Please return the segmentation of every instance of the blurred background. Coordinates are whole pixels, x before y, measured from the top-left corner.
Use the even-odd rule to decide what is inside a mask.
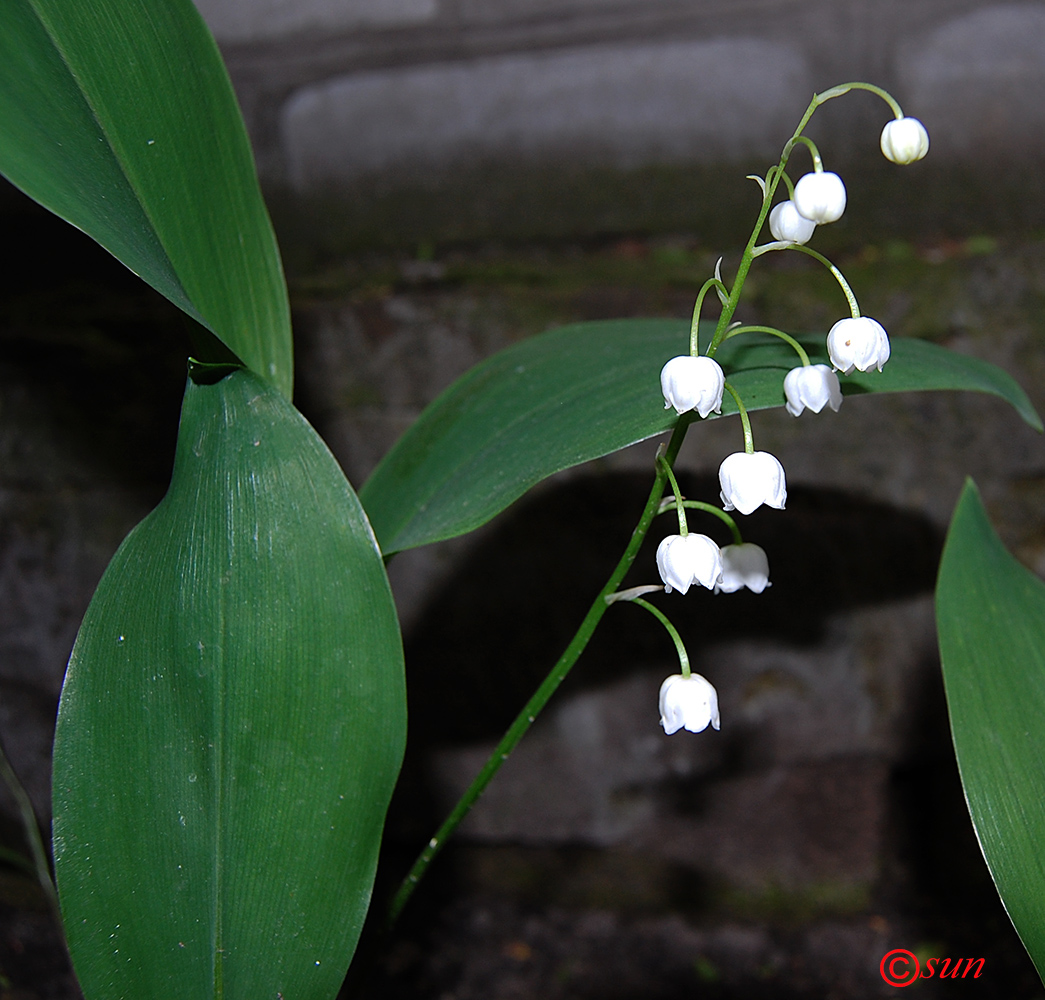
[[[721,256],[728,281],[759,207],[749,173],[766,173],[814,92],[854,78],[884,85],[931,133],[930,157],[906,169],[885,162],[877,143],[889,109],[866,92],[829,103],[808,130],[850,191],[846,216],[813,236],[892,336],[924,337],[1004,366],[1045,411],[1045,4],[952,0],[198,0],[225,56],[247,123],[288,270],[297,339],[297,400],[358,486],[422,408],[475,362],[520,339],[577,319],[680,316],[680,351],[695,293]],[[1042,997],[1045,993],[995,895],[966,813],[951,747],[933,630],[932,591],[942,538],[965,475],[974,475],[1005,543],[1034,571],[1045,572],[1045,453],[1042,440],[1000,401],[966,394],[849,399],[838,414],[756,413],[757,446],[778,455],[788,472],[788,510],[752,514],[743,531],[770,554],[772,589],[764,593],[660,598],[722,700],[722,731],[664,736],[657,723],[656,690],[677,663],[660,626],[632,607],[614,607],[574,672],[436,866],[391,939],[365,941],[352,996],[457,1000],[892,997],[877,968],[887,950],[987,959],[979,980],[918,983],[919,996]],[[0,275],[0,733],[45,822],[49,821],[49,746],[62,675],[81,615],[113,550],[167,488],[188,344],[178,312],[86,238],[3,186],[0,217],[14,253]],[[656,441],[554,478],[474,536],[396,556],[389,565],[406,638],[411,720],[410,745],[375,898],[382,903],[564,645],[625,544],[648,490]],[[78,996],[41,896],[14,863],[0,866],[0,999]],[[811,259],[780,253],[758,259],[737,317],[797,331],[827,330],[846,305],[831,277]],[[741,443],[739,424],[725,419],[693,428],[678,462],[687,496],[714,501],[717,463]],[[0,798],[0,847],[24,851],[13,805]],[[651,554],[664,525],[627,582],[656,580]],[[808,169],[800,149],[791,176]]]

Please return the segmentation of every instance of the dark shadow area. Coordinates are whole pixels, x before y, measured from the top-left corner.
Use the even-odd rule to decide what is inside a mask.
[[[412,740],[420,747],[433,742],[462,742],[493,737],[502,732],[557,658],[620,557],[648,494],[653,477],[640,474],[595,474],[543,491],[515,506],[467,557],[406,638]],[[745,540],[761,544],[771,555],[771,587],[760,596],[746,591],[718,596],[697,587],[685,599],[652,597],[671,617],[684,636],[699,636],[700,647],[737,637],[774,639],[797,645],[818,641],[828,618],[836,613],[932,590],[942,540],[926,518],[835,491],[795,488],[789,492],[786,512],[762,508],[739,521]],[[628,674],[640,662],[662,658],[667,638],[652,617],[622,603],[607,614],[563,690],[600,684]],[[654,556],[659,539],[678,530],[673,512],[659,517],[623,587],[659,583]],[[681,475],[679,484],[688,498],[718,502],[717,479]],[[690,512],[690,530],[707,533],[723,546],[731,540],[725,525],[713,516]]]
[[[122,483],[159,484],[165,490],[170,475],[190,343],[188,318],[89,237],[36,204],[2,180],[5,234],[10,252],[0,273],[0,343],[7,382],[26,386],[62,430],[60,440],[70,455],[119,477]]]

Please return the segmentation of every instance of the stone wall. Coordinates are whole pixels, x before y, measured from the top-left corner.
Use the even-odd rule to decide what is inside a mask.
[[[1045,144],[1045,2],[986,3],[982,0],[679,0],[309,0],[199,0],[223,49],[255,143],[263,178],[301,193],[343,188],[372,174],[431,175],[477,159],[498,162],[602,163],[711,162],[774,154],[813,92],[850,79],[867,79],[891,89],[911,113],[924,119],[933,137],[934,155],[948,158],[1038,156]],[[823,119],[834,126],[831,155],[871,149],[887,110],[869,96],[833,110]]]

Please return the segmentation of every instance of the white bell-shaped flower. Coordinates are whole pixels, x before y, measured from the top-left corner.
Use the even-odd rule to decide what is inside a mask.
[[[701,418],[705,418],[713,411],[720,414],[725,379],[722,368],[713,358],[686,355],[673,358],[664,365],[661,374],[661,386],[666,409],[673,407],[681,414],[695,409]]]
[[[716,543],[706,535],[691,533],[684,536],[680,535],[667,536],[659,544],[656,555],[658,569],[667,593],[677,590],[684,595],[694,582],[712,590],[718,582],[722,571],[720,551]]]
[[[722,568],[722,577],[714,592],[733,593],[745,586],[758,595],[770,586],[768,558],[764,550],[758,545],[751,543],[741,543],[724,546],[721,550]]]
[[[889,358],[891,349],[888,336],[882,325],[868,316],[843,319],[835,323],[828,334],[827,345],[830,360],[835,369],[849,376],[854,369],[864,372],[876,367],[880,371]]]
[[[917,119],[910,117],[891,120],[883,128],[880,143],[883,154],[892,162],[902,165],[906,165],[921,159],[927,154],[929,147],[929,136],[923,124]]]
[[[819,224],[830,223],[840,218],[846,206],[846,190],[841,178],[833,172],[813,172],[805,175],[795,184],[794,203],[799,214],[805,218]]]
[[[763,504],[778,509],[784,509],[786,500],[786,489],[784,469],[779,461],[767,452],[758,451],[751,453],[741,452],[730,455],[720,464],[719,477],[724,509],[728,511],[735,509],[746,516]]]
[[[816,223],[801,215],[798,211],[793,201],[787,200],[776,205],[772,210],[769,216],[769,228],[775,240],[800,244],[805,244],[812,236],[816,227]]]
[[[670,675],[661,685],[659,697],[659,707],[662,725],[666,734],[670,735],[683,728],[695,733],[705,730],[709,724],[716,730],[720,730],[720,722],[717,692],[713,685],[699,674],[691,673],[688,677],[681,674]]]
[[[817,414],[828,404],[835,413],[839,410],[843,398],[838,377],[827,365],[817,364],[797,367],[788,372],[784,379],[783,386],[786,399],[786,410],[797,418],[806,408]]]

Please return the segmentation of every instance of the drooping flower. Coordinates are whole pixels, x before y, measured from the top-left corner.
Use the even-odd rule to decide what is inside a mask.
[[[656,555],[657,567],[668,594],[674,589],[683,594],[695,583],[712,590],[718,582],[722,571],[720,551],[715,542],[705,535],[690,533],[686,535],[671,535],[664,538],[659,544]]]
[[[884,126],[881,136],[880,143],[883,154],[892,162],[902,165],[906,165],[921,159],[927,154],[929,147],[929,136],[923,124],[917,119],[910,117],[891,120]]]
[[[801,215],[798,211],[793,201],[787,200],[775,206],[769,216],[769,225],[771,233],[775,240],[800,244],[805,244],[812,236],[816,227],[816,223]]]
[[[813,172],[805,175],[795,184],[794,203],[799,214],[805,218],[819,224],[823,224],[835,221],[843,214],[846,204],[846,190],[841,178],[833,172]]]
[[[779,461],[767,452],[757,451],[752,453],[741,452],[730,455],[720,464],[719,475],[723,505],[726,512],[735,509],[746,516],[762,504],[779,509],[785,509],[786,489],[784,469]]]
[[[783,386],[786,398],[786,409],[796,418],[807,408],[818,414],[825,405],[829,405],[833,411],[837,412],[842,402],[841,387],[837,376],[826,364],[798,366],[787,373],[784,379]]]
[[[875,367],[880,371],[889,358],[891,349],[888,336],[882,325],[868,316],[843,319],[835,323],[829,332],[827,342],[829,357],[835,369],[849,376],[854,369],[865,372]]]
[[[758,595],[770,586],[768,558],[764,550],[754,543],[739,543],[725,546],[721,549],[722,569],[722,577],[714,592],[733,593],[745,586]]]
[[[661,685],[659,697],[659,707],[662,725],[666,734],[670,735],[683,728],[694,733],[701,732],[710,725],[716,730],[720,730],[720,722],[717,693],[713,685],[699,674],[691,673],[688,677],[681,674],[670,675]]]
[[[706,418],[710,412],[720,413],[724,384],[724,372],[714,359],[703,356],[685,356],[675,357],[666,363],[661,371],[661,386],[666,409],[674,407],[679,414],[695,409],[701,418]]]

